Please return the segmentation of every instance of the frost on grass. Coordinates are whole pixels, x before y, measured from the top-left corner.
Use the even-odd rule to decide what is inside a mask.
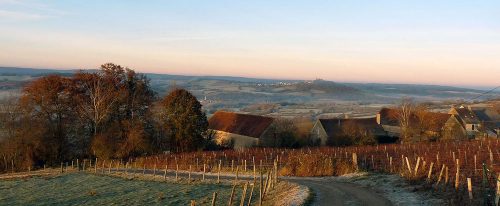
[[[65,175],[50,177],[36,177],[24,179],[20,179],[4,180],[0,181],[0,203],[8,205],[32,205],[36,204],[49,205],[188,205],[192,199],[198,203],[204,205],[210,203],[213,192],[218,192],[219,196],[218,201],[226,203],[229,198],[232,186],[225,184],[220,185],[199,183],[194,184],[161,182],[142,180],[128,180],[123,178],[75,173],[70,173]],[[238,196],[236,196],[234,201],[239,201]],[[237,192],[241,193],[240,188],[237,188]]]
[[[432,191],[416,191],[417,186],[409,184],[406,180],[396,175],[381,174],[363,173],[353,173],[342,176],[332,178],[336,180],[355,183],[374,190],[381,193],[395,205],[407,206],[408,205],[422,205],[426,206],[439,205],[443,205],[444,201],[432,196]]]

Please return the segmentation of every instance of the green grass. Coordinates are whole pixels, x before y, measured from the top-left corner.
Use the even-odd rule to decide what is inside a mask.
[[[227,204],[230,194],[232,186],[228,185],[202,184],[204,183],[190,184],[179,184],[162,182],[135,180],[128,180],[123,178],[103,176],[98,176],[86,174],[74,173],[50,178],[37,177],[35,178],[0,181],[0,205],[189,205],[191,200],[196,200],[197,205],[206,205],[211,202],[213,192],[218,192],[218,204]],[[239,204],[242,188],[241,186],[236,190],[235,201]]]

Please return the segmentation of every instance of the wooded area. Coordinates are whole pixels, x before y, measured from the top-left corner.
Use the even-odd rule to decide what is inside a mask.
[[[3,169],[12,167],[20,169],[45,165],[55,165],[71,159],[97,157],[105,159],[117,158],[124,159],[135,156],[173,151],[182,152],[203,149],[209,141],[205,141],[207,125],[206,115],[201,110],[201,105],[192,94],[185,90],[173,88],[169,94],[161,99],[157,97],[145,75],[136,73],[130,69],[109,63],[102,65],[97,72],[79,72],[70,77],[51,75],[40,78],[32,82],[24,88],[20,97],[7,100],[3,104],[2,122],[1,126],[4,133],[4,140],[0,142],[0,152]]]

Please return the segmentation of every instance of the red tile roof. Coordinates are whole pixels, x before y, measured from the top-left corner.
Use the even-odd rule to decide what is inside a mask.
[[[225,132],[257,138],[261,137],[263,133],[267,130],[274,120],[273,118],[261,116],[228,112],[222,111],[217,111],[209,120],[209,129],[221,131]]]

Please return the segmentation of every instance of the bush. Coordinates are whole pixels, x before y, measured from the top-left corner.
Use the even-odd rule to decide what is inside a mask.
[[[318,154],[301,154],[293,158],[288,159],[286,163],[280,170],[280,175],[289,176],[302,176],[300,177],[309,176],[337,176],[346,174],[351,173],[356,171],[354,166],[349,162],[345,160],[330,158],[325,158],[324,155]]]

